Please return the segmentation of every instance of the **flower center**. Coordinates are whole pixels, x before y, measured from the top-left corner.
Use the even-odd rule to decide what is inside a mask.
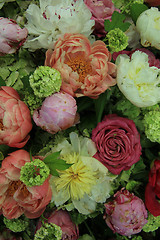
[[[73,59],[69,58],[70,59],[66,61],[68,62],[65,62],[73,71],[78,73],[79,77],[79,82],[85,83],[84,82],[84,80],[86,76],[92,72],[92,68],[90,64],[90,61],[85,60],[82,56],[78,56]]]
[[[85,193],[89,194],[91,190],[91,188],[96,182],[96,175],[90,167],[85,165],[80,158],[79,154],[75,153],[71,154],[69,154],[63,159],[67,159],[66,163],[73,163],[73,165],[67,169],[63,171],[58,171],[59,173],[59,177],[55,180],[55,184],[57,188],[58,191],[63,190],[67,190],[69,194],[72,199],[81,199],[84,195]]]
[[[20,189],[20,191],[23,196],[23,197],[27,197],[29,193],[29,192],[25,185],[19,180],[17,181],[13,181],[9,184],[9,188],[8,188],[7,192],[10,197],[12,197],[16,191],[17,191],[20,186],[21,186],[21,191]],[[24,185],[22,186],[20,185]]]

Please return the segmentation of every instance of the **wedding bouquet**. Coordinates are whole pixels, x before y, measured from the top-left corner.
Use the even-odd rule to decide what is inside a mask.
[[[0,135],[0,239],[20,239],[93,240],[133,240],[158,239],[160,226],[160,0],[35,0],[31,1],[13,0],[0,1]]]

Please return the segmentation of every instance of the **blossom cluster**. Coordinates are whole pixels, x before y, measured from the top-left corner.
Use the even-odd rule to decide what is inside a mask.
[[[0,239],[34,239],[77,240],[136,239],[140,240],[157,238],[160,228],[160,183],[160,153],[159,149],[160,137],[160,0],[119,0],[43,0],[28,1],[10,0],[0,3],[0,71],[0,222]]]

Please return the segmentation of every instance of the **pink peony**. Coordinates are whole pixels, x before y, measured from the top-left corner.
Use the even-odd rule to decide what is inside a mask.
[[[5,86],[0,87],[0,145],[3,144],[13,147],[22,148],[27,142],[29,138],[29,137],[28,133],[31,131],[32,127],[30,112],[28,108],[24,102],[20,100],[20,98],[17,92],[13,88]]]
[[[72,126],[78,122],[79,118],[79,116],[77,112],[77,107],[75,99],[70,95],[66,93],[62,92],[60,92],[52,95],[46,98],[43,103],[41,109],[38,109],[34,111],[33,115],[33,119],[37,126],[39,126],[46,131],[53,134],[57,133],[59,131],[64,130]]]
[[[62,240],[68,239],[69,240],[77,240],[79,237],[79,231],[78,226],[75,225],[72,221],[68,212],[63,210],[57,210],[48,215],[44,216],[46,217],[48,221],[46,222],[51,223],[52,223],[57,225],[61,227],[62,233]],[[39,220],[36,231],[37,230],[41,227],[42,224]]]
[[[152,215],[155,216],[155,217],[160,215],[160,201],[159,203],[160,195],[160,160],[156,159],[154,162],[149,174],[149,182],[146,187],[145,192],[145,203],[147,208]]]
[[[150,67],[154,66],[160,69],[160,60],[158,59],[156,59],[155,55],[149,50],[145,48],[139,48],[141,49],[136,49],[131,51],[127,51],[125,50],[113,53],[113,55],[112,56],[114,61],[116,61],[116,59],[119,55],[124,54],[128,55],[131,59],[132,54],[136,51],[140,51],[146,53],[148,56],[148,62]]]
[[[111,86],[116,84],[115,76],[116,78],[116,68],[115,64],[111,63],[111,54],[106,47],[103,41],[95,41],[92,46],[88,39],[84,35],[80,34],[66,34],[56,42],[55,46],[54,51],[50,50],[47,51],[45,65],[49,66],[56,69],[61,73],[62,79],[62,84],[61,89],[74,97],[87,96],[92,98],[96,98]]]
[[[143,202],[143,201],[132,193],[131,194],[128,190],[122,189],[121,190],[117,192],[114,196],[114,200],[105,204],[104,203],[106,210],[105,208],[105,213],[104,218],[106,222],[106,223],[111,229],[114,233],[116,232],[119,234],[127,236],[131,236],[131,235],[139,233],[147,222],[147,211]]]
[[[16,52],[19,47],[23,44],[26,39],[28,32],[26,28],[21,29],[20,27],[14,20],[1,17],[0,18],[0,56],[2,56],[6,54],[11,54]]]
[[[89,9],[92,14],[92,18],[91,19],[95,20],[95,27],[94,34],[98,36],[99,37],[104,37],[106,35],[106,31],[104,29],[104,20],[108,20],[107,19],[111,20],[112,15],[114,11],[118,11],[117,10],[112,2],[112,0],[84,0],[84,2]]]
[[[135,163],[140,160],[141,150],[140,140],[140,136],[133,121],[129,119],[117,116],[116,114],[112,114],[104,117],[103,121],[99,123],[96,128],[92,132],[92,139],[95,143],[97,148],[97,153],[93,156],[97,159],[108,168],[111,173],[115,174],[119,174],[123,170],[127,170]]]
[[[0,206],[1,212],[6,218],[11,219],[20,217],[24,213],[26,217],[31,218],[36,218],[41,216],[51,199],[52,195],[51,189],[49,185],[49,177],[45,180],[43,184],[40,186],[27,187],[24,183],[20,181],[20,173],[22,166],[24,166],[26,162],[30,162],[30,154],[24,150],[17,150],[17,151],[10,153],[8,157],[3,160],[2,165],[0,169]]]

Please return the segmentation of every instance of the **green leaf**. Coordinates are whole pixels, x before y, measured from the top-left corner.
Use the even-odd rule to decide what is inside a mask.
[[[6,86],[6,83],[5,82],[2,78],[1,76],[0,78],[0,88],[2,86]]]
[[[136,22],[140,14],[148,9],[148,8],[145,4],[141,4],[136,3],[132,4],[132,5],[130,9],[131,15],[131,17],[132,19],[135,24],[136,24]]]
[[[112,90],[108,90],[101,94],[98,99],[94,99],[93,101],[95,106],[96,115],[97,119],[97,123],[99,123],[101,120],[104,110],[105,106],[109,101],[113,91],[112,92],[113,88]]]
[[[114,11],[114,13],[112,15],[111,21],[109,20],[105,20],[104,23],[105,31],[108,32],[111,30],[116,29],[114,28],[118,28],[120,29],[124,32],[128,29],[131,24],[128,22],[124,22],[124,21],[126,17],[125,15],[120,13],[116,11]]]
[[[0,150],[0,160],[1,162],[4,158],[4,156],[2,152]]]
[[[71,166],[73,164],[67,164],[65,160],[59,158],[60,154],[60,152],[57,152],[53,153],[46,157],[43,161],[49,168],[50,169],[50,173],[54,176],[59,176],[58,172],[56,171],[59,170],[65,170]]]

